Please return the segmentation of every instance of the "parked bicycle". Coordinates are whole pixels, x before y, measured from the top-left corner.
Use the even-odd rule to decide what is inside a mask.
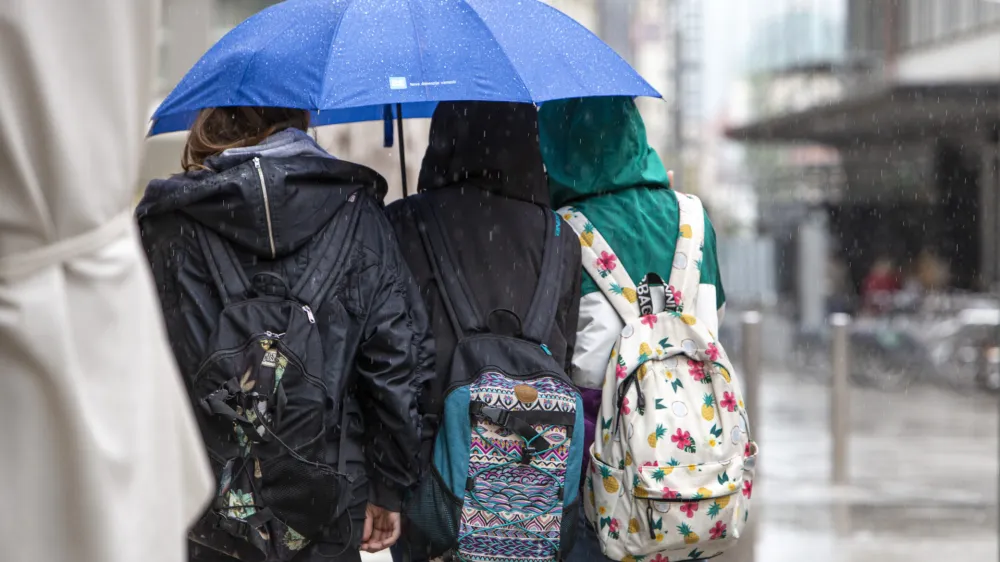
[[[1000,349],[997,345],[997,331],[1000,326],[1000,308],[992,297],[967,293],[948,293],[913,299],[911,295],[896,299],[886,315],[859,317],[850,327],[850,377],[855,384],[887,391],[903,390],[919,380],[941,384],[962,392],[984,389],[993,391],[1000,390]],[[831,372],[830,354],[831,346],[829,329],[818,333],[799,334],[792,356],[792,361],[798,370],[808,376],[828,380]]]

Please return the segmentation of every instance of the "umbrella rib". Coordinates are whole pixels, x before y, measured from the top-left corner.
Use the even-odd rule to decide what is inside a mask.
[[[412,33],[417,44],[417,52],[418,62],[420,69],[420,77],[422,83],[426,78],[425,68],[423,62],[423,50],[419,38],[418,31],[413,13],[411,0],[405,0],[414,33]],[[425,101],[427,97],[427,86],[423,86]]]
[[[517,79],[527,96],[529,103],[534,103],[532,92],[527,86],[523,79],[519,70],[514,64],[507,51],[505,45],[501,42],[492,29],[474,6],[465,0],[461,0],[461,3],[467,6],[475,15],[478,20],[497,44],[508,63],[512,69]]]
[[[325,79],[326,73],[329,68],[335,43],[339,36],[339,30],[348,12],[355,5],[355,0],[348,0],[348,5],[341,13],[339,18],[334,26],[333,33],[329,42],[326,59],[326,69],[324,67],[322,88],[320,90],[320,96],[318,100],[314,100],[314,106],[317,111],[321,110],[320,106],[327,98],[327,84]]]
[[[287,23],[289,24],[282,28],[280,33],[277,33],[268,38],[266,42],[252,53],[247,63],[241,76],[239,84],[230,97],[230,105],[234,95],[241,93],[247,73],[255,60],[257,55],[267,47],[268,47],[273,40],[279,36],[283,36],[285,32],[293,26],[295,21]]]

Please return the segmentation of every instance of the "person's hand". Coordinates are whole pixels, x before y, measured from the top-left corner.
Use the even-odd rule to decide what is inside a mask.
[[[394,545],[401,535],[401,519],[399,513],[389,511],[383,508],[370,504],[367,506],[361,550],[371,553],[379,552]]]

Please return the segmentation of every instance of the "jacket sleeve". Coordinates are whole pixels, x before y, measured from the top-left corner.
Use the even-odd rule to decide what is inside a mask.
[[[714,228],[706,211],[705,221],[704,253],[702,259],[701,277],[695,307],[695,313],[699,320],[705,322],[712,334],[717,334],[724,318],[726,298],[718,259],[717,238]]]
[[[419,482],[419,459],[421,428],[418,406],[420,390],[434,373],[433,343],[426,312],[417,286],[403,261],[388,224],[379,211],[377,220],[385,238],[377,284],[374,289],[356,365],[364,411],[366,431],[366,456],[369,467],[370,503],[394,511],[400,511],[405,493]]]
[[[580,301],[578,325],[571,375],[575,384],[582,388],[598,390],[602,388],[611,352],[624,324],[613,306],[601,292],[594,292],[583,296]]]

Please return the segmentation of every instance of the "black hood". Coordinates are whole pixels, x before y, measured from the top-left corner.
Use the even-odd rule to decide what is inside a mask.
[[[296,251],[324,227],[352,193],[364,188],[380,202],[387,190],[385,179],[369,168],[336,159],[305,156],[255,158],[249,154],[244,161],[227,162],[231,166],[223,170],[193,172],[150,182],[136,212],[138,219],[173,212],[183,213],[237,246],[263,258],[281,257]],[[261,175],[267,190],[262,189]]]
[[[472,186],[510,198],[548,205],[549,200],[547,183],[539,145],[537,108],[532,104],[487,102],[442,102],[437,106],[432,119],[428,149],[423,160],[419,181],[419,191],[458,186]]]

